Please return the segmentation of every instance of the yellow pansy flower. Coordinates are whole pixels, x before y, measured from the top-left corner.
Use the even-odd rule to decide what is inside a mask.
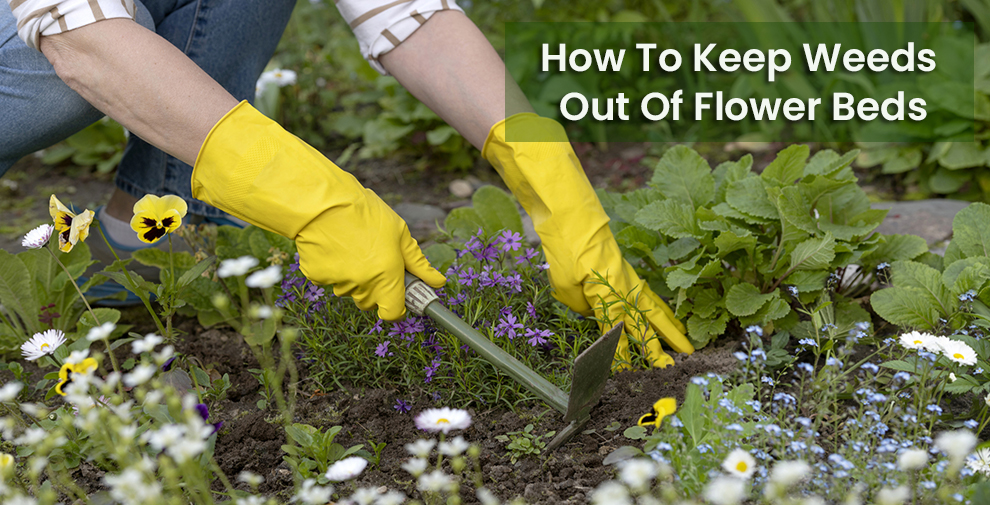
[[[161,197],[149,194],[140,199],[133,207],[133,216],[130,222],[131,228],[137,233],[140,240],[147,243],[154,243],[165,235],[174,231],[181,225],[181,221],[187,211],[187,203],[179,197],[172,195]]]
[[[663,418],[675,412],[677,407],[675,398],[662,398],[653,405],[652,412],[641,416],[637,425],[644,426],[652,425],[659,428]]]
[[[57,232],[59,241],[59,250],[66,253],[70,252],[76,243],[84,241],[88,237],[89,231],[89,227],[92,222],[95,214],[90,210],[86,210],[77,215],[71,211],[60,202],[54,194],[50,199],[49,208],[50,214],[54,222],[55,230]]]
[[[13,473],[12,472],[14,468],[15,460],[13,455],[5,453],[0,453],[0,477],[6,477]]]
[[[93,358],[87,358],[77,364],[65,363],[61,368],[59,372],[59,382],[56,386],[56,392],[64,397],[67,394],[61,389],[72,382],[75,374],[84,375],[88,375],[92,373],[97,369],[98,365],[97,361]]]

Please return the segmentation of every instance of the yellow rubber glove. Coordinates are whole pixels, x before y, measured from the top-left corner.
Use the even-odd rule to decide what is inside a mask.
[[[593,314],[600,320],[624,321],[626,330],[646,346],[642,351],[655,367],[665,367],[674,363],[672,358],[664,352],[655,334],[659,334],[675,351],[691,354],[695,349],[684,335],[685,329],[670,309],[648,286],[623,257],[608,225],[609,220],[566,137],[563,127],[555,121],[530,113],[515,114],[492,127],[483,149],[483,155],[496,169],[532,219],[550,266],[549,275],[555,298],[587,317]],[[622,312],[622,303],[609,304],[619,299],[607,287],[597,282],[593,270],[607,278],[609,284],[619,293],[629,293],[628,297],[649,320],[649,329]],[[623,334],[618,345],[614,366],[621,368],[631,361],[628,337]],[[537,142],[510,142],[505,139],[508,124],[514,138],[541,139]]]
[[[396,320],[405,316],[403,272],[407,270],[437,289],[445,283],[445,278],[431,266],[410,234],[406,223],[372,191],[363,187],[352,175],[340,169],[316,150],[288,132],[245,102],[241,102],[221,119],[212,129],[200,150],[192,176],[193,196],[253,224],[295,240],[300,256],[300,270],[313,282],[332,285],[337,296],[351,296],[362,311],[377,308],[381,319]]]

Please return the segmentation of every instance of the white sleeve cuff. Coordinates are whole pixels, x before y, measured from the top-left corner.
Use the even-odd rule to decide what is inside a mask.
[[[106,19],[117,18],[134,19],[135,9],[133,0],[7,0],[16,19],[18,36],[30,47],[40,51],[40,37],[61,33]]]

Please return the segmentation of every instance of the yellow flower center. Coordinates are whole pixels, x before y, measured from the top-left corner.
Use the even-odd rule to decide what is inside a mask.
[[[913,343],[917,345],[919,345],[923,344],[923,341],[919,340],[915,340]]]
[[[451,422],[447,419],[445,418],[441,418],[437,420],[437,424],[448,424]]]
[[[964,359],[964,356],[960,353],[954,353],[953,356],[954,358],[959,359]]]
[[[736,465],[736,470],[740,472],[740,473],[744,473],[747,471],[748,467],[747,463],[744,461],[739,461]]]
[[[51,346],[47,343],[44,343],[40,345],[39,350],[43,352],[47,352],[47,351],[50,347]]]

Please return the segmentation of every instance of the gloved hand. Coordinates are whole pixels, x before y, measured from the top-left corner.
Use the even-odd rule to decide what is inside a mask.
[[[431,266],[410,234],[406,223],[373,192],[365,188],[350,174],[340,169],[314,149],[259,112],[246,102],[241,102],[221,119],[212,129],[200,150],[192,175],[193,196],[253,224],[295,240],[300,256],[300,269],[312,282],[332,285],[337,296],[351,296],[362,311],[378,308],[378,315],[384,320],[398,320],[405,314],[403,271],[407,270],[437,289],[445,283],[445,278]]]
[[[623,257],[608,225],[609,220],[566,137],[563,127],[555,121],[530,113],[515,114],[492,127],[483,149],[483,156],[492,164],[532,218],[549,264],[549,277],[556,298],[584,316],[594,315],[600,320],[624,321],[626,330],[645,345],[646,358],[656,367],[664,367],[674,363],[672,358],[663,351],[656,332],[676,351],[690,354],[695,350],[684,335],[685,329],[670,309],[647,285]],[[646,315],[649,325],[641,324],[624,312],[619,298],[606,286],[598,282],[593,271],[605,277],[616,292],[625,294]],[[623,367],[630,362],[629,342],[625,333],[619,341],[614,366]],[[511,124],[513,137],[540,140],[533,142],[510,142],[506,140],[506,125]]]

